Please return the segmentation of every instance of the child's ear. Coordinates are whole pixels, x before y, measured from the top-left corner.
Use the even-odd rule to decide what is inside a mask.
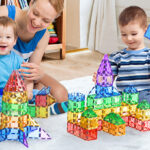
[[[17,40],[17,38],[15,38],[14,41],[14,46],[16,44]]]
[[[146,31],[148,27],[147,25],[144,30],[146,33]]]

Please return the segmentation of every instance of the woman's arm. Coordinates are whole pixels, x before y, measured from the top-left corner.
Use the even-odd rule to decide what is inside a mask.
[[[18,71],[22,72],[22,75],[28,80],[37,80],[41,79],[44,75],[44,71],[40,68],[40,64],[46,48],[48,44],[49,38],[49,34],[47,30],[44,35],[40,41],[39,42],[35,50],[30,58],[29,63],[24,63],[23,62],[22,67],[27,67],[31,69],[21,69]],[[23,72],[27,72],[28,74],[23,73]]]
[[[45,50],[48,45],[49,38],[49,34],[47,30],[44,35],[37,45],[37,46],[35,50],[30,58],[29,62],[34,63],[38,65],[40,65],[42,58],[44,54]]]

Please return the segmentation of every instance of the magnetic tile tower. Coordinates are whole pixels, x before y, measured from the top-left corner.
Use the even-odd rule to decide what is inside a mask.
[[[68,119],[67,130],[68,132],[77,136],[85,140],[93,140],[97,139],[97,133],[95,132],[102,130],[115,136],[120,136],[125,135],[126,126],[134,128],[141,131],[150,131],[150,105],[147,101],[143,101],[138,105],[139,97],[139,92],[132,86],[127,87],[122,93],[122,96],[113,85],[113,75],[110,63],[109,64],[108,56],[104,54],[104,57],[98,69],[97,73],[96,84],[94,88],[90,91],[86,101],[82,98],[82,103],[85,105],[80,105],[77,101],[79,94],[69,94],[68,109],[69,110],[68,115]],[[90,131],[93,133],[92,137],[89,131],[94,128],[94,131]],[[94,93],[91,92],[95,89]],[[83,128],[84,130],[86,132],[83,132]]]
[[[18,71],[13,71],[3,91],[2,104],[2,111],[0,114],[0,141],[11,140],[15,140],[20,142],[26,146],[27,147],[28,147],[27,138],[44,139],[50,139],[50,136],[42,129],[40,127],[30,116],[28,113],[28,101],[26,88],[22,79]]]
[[[97,134],[98,122],[96,113],[91,109],[89,109],[85,110],[85,96],[83,94],[79,93],[69,94],[68,99],[69,97],[68,104],[68,113],[67,130],[68,132],[85,140],[93,140],[97,139]]]
[[[104,55],[104,57],[98,69],[97,74],[95,90],[95,93],[93,94],[89,94],[87,97],[87,107],[93,109],[93,110],[98,116],[98,123],[99,125],[98,130],[102,130],[102,122],[103,118],[107,116],[109,113],[113,112],[117,114],[120,114],[121,98],[122,98],[121,94],[117,91],[115,87],[113,87],[113,75],[110,63],[109,64],[108,56],[106,55]]]

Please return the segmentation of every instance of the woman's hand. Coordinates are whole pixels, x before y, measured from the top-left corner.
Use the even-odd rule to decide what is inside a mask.
[[[95,84],[96,84],[96,78],[97,74],[98,73],[94,72],[93,77],[92,79]]]
[[[29,80],[39,80],[44,76],[44,72],[40,67],[40,66],[34,63],[24,62],[23,62],[21,66],[23,67],[27,67],[27,69],[19,69],[19,72],[20,70],[22,77],[23,75],[24,79]]]

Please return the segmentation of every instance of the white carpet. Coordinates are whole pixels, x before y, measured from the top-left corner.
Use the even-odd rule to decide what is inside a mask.
[[[52,139],[47,141],[45,140],[34,140],[28,139],[29,148],[28,149],[31,150],[149,150],[150,146],[150,132],[140,132],[134,129],[127,127],[125,136],[117,137],[101,131],[98,132],[98,139],[94,141],[85,141],[75,136],[68,133],[67,133],[66,129],[67,121],[67,114],[61,114],[63,115],[58,115],[52,116],[47,119],[35,119],[41,126],[43,129],[47,131],[52,138]],[[61,83],[66,86],[66,87],[69,91],[70,92],[81,92],[85,94],[87,94],[91,89],[94,85],[92,82],[92,77],[87,76],[89,77],[85,77],[71,80],[67,81],[62,81]],[[6,141],[0,143],[0,150],[27,150],[21,143],[13,141]]]
[[[87,95],[93,87],[94,85],[94,83],[92,81],[92,76],[87,76],[85,77],[77,78],[70,80],[65,80],[60,82],[67,88],[67,89],[69,93],[74,92],[79,92],[84,94]]]

